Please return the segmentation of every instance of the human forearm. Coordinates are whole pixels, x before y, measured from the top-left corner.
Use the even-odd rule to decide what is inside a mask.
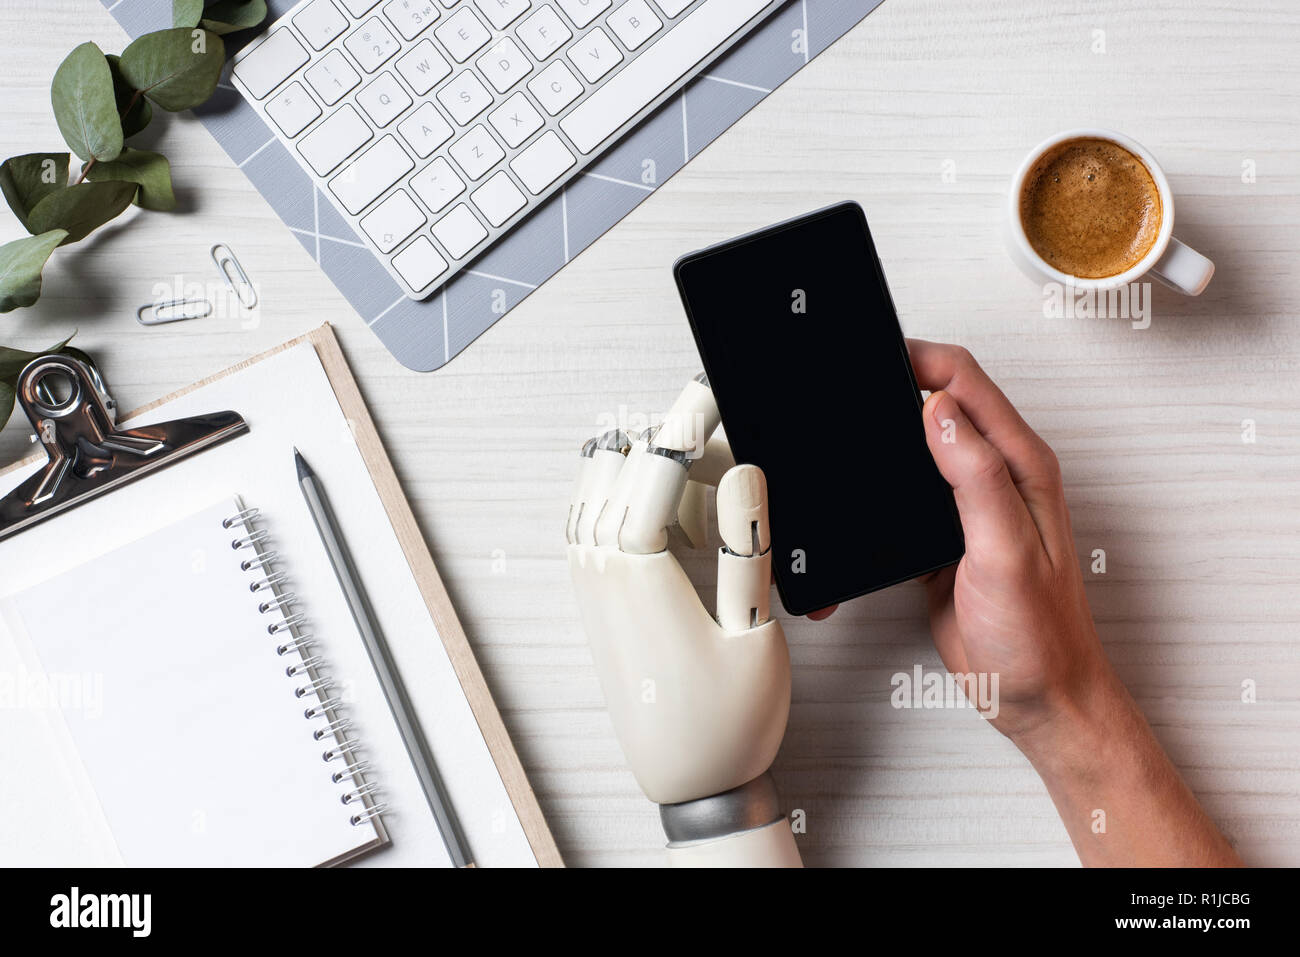
[[[999,709],[989,722],[1019,745],[1044,780],[1084,865],[1151,866],[1240,865],[1240,861],[1183,782],[1108,661],[1089,609],[1058,462],[1050,447],[1030,427],[968,352],[956,347],[913,340],[908,345],[919,385],[931,391],[923,412],[928,444],[941,473],[952,487],[966,537],[966,552],[956,569],[946,569],[927,578],[934,644],[949,670],[959,674],[997,674],[1000,680]]]
[[[1013,739],[1039,772],[1065,824],[1082,863],[1087,866],[1241,866],[1240,858],[1197,802],[1150,729],[1137,704],[1112,671],[1080,693],[1051,705],[1051,715]]]

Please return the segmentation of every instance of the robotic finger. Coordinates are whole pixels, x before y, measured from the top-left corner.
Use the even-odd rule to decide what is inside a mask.
[[[585,513],[589,515],[593,523],[590,536],[583,538],[584,543],[602,546],[616,546],[638,476],[643,467],[652,430],[647,430],[637,435],[628,436],[629,441],[624,463],[616,475],[613,482],[589,497]]]
[[[689,473],[720,421],[716,402],[704,376],[700,373],[680,394],[661,425],[650,432],[633,469],[631,460],[627,471],[626,499],[609,505],[617,510],[605,516],[616,527],[617,543],[622,551],[638,554],[653,554],[667,547],[667,527],[677,522]],[[697,521],[688,521],[687,535],[695,542],[703,535]],[[700,501],[697,497],[690,504],[689,513],[698,518]],[[603,527],[598,532],[601,542],[606,541]]]
[[[716,487],[726,471],[735,465],[735,460],[727,440],[720,430],[707,441],[702,454],[690,464],[688,479],[677,514],[677,524],[692,546],[698,548],[706,543],[708,535],[707,512],[707,487]]]
[[[724,474],[736,464],[734,457],[726,436],[719,431],[708,440],[703,450],[691,465],[690,474],[691,481],[716,487]]]
[[[577,524],[581,517],[582,505],[585,501],[587,488],[590,482],[591,463],[598,438],[592,438],[583,444],[580,454],[580,462],[570,500],[566,524],[566,541],[570,544],[576,544],[575,532]]]
[[[764,473],[754,465],[738,465],[726,472],[719,483],[717,493],[717,506],[719,530],[725,546],[719,550],[717,588],[717,615],[720,626],[729,631],[742,631],[757,627],[770,619],[771,559],[767,488]]]
[[[714,396],[705,374],[700,372],[681,392],[666,416],[655,437],[656,445],[660,448],[687,453],[688,459],[694,460],[702,454],[708,441],[720,423],[720,416]]]
[[[623,430],[614,429],[588,441],[583,447],[576,485],[569,511],[568,540],[571,544],[592,544],[595,525],[600,511],[624,466],[630,442]]]

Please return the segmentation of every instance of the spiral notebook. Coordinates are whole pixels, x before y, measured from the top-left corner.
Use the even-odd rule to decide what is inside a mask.
[[[335,685],[306,631],[294,625],[305,618],[279,583],[288,580],[289,561],[270,549],[271,533],[242,502],[229,498],[0,602],[7,632],[18,639],[24,688],[45,688],[48,708],[23,710],[41,726],[22,729],[58,757],[74,788],[93,791],[123,863],[148,866],[308,866],[341,862],[387,842],[379,805],[354,753],[360,745],[336,707]],[[23,817],[23,834],[46,845],[69,831],[66,819],[31,808]]]
[[[326,489],[471,851],[479,866],[559,865],[560,856],[333,333],[325,326],[121,419],[131,427],[228,408],[243,414],[250,431],[33,526],[0,544],[0,863],[42,865],[269,865],[450,866],[450,858],[298,485],[292,448],[303,450]],[[34,460],[0,474],[0,492],[15,486],[40,465]]]

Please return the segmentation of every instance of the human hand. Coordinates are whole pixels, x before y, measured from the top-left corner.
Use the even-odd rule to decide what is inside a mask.
[[[1013,739],[1020,739],[1071,710],[1116,680],[1099,640],[1084,592],[1058,461],[1049,446],[1033,431],[965,348],[909,339],[909,353],[920,387],[932,391],[923,409],[924,430],[936,465],[953,488],[965,535],[966,554],[958,564],[926,577],[933,637],[944,664],[953,674],[998,674],[1000,699],[993,725]]]
[[[923,409],[924,428],[933,457],[954,492],[965,535],[966,553],[958,564],[927,577],[933,638],[944,664],[953,674],[998,674],[998,715],[989,719],[1019,747],[1041,775],[1084,864],[1134,866],[1234,866],[1242,862],[1206,814],[1169,759],[1105,655],[1086,600],[1057,458],[964,348],[909,339],[910,358],[920,387],[932,391]]]

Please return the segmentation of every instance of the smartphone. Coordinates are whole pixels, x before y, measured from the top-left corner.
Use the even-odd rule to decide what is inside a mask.
[[[675,279],[736,461],[761,466],[768,481],[774,574],[782,602],[790,614],[805,614],[956,563],[965,549],[952,491],[939,472],[926,443],[919,392],[896,313],[862,208],[848,201],[682,257],[674,266]]]

